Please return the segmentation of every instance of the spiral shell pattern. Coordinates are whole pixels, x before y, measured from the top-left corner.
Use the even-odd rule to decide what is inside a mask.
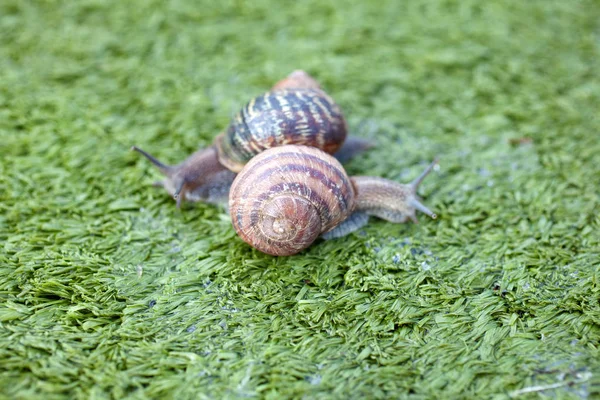
[[[219,153],[219,161],[234,172],[239,172],[247,161],[256,155],[269,148],[291,144],[305,145],[318,148],[332,154],[340,148],[347,136],[347,126],[341,110],[331,98],[322,90],[306,88],[292,88],[268,92],[253,99],[236,114],[226,131],[217,138],[216,143]]]
[[[318,149],[305,146],[287,145],[266,150],[250,160],[233,182],[230,193],[229,202],[230,213],[235,230],[242,239],[252,246],[265,253],[278,256],[295,254],[308,247],[322,234],[334,228],[353,211],[355,202],[355,191],[349,178],[340,163],[333,157]]]

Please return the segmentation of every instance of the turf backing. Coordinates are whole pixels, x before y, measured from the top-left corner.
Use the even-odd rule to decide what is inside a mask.
[[[0,396],[13,399],[280,398],[331,399],[364,398],[600,398],[600,2],[590,0],[404,1],[233,1],[83,0],[78,2],[3,0],[0,6]],[[222,208],[197,203],[178,210],[166,193],[148,186],[159,176],[147,161],[127,150],[133,143],[174,164],[199,147],[207,145],[245,101],[298,67],[312,73],[345,110],[352,134],[376,140],[378,147],[346,164],[349,172],[409,181],[436,155],[442,166],[421,188],[426,204],[441,217],[401,226],[375,219],[364,229],[345,238],[319,243],[297,256],[275,259],[252,250],[236,236]]]

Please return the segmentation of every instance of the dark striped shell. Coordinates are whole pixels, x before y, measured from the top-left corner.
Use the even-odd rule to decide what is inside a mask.
[[[216,138],[216,144],[219,154],[219,161],[232,171],[239,172],[251,158],[269,148],[291,144],[305,145],[318,148],[332,154],[340,148],[347,136],[347,126],[341,111],[331,98],[321,90],[306,88],[291,88],[268,92],[251,100],[232,120],[227,130]]]
[[[235,179],[230,191],[229,208],[234,227],[239,236],[250,245],[265,253],[280,256],[295,254],[308,247],[322,234],[334,228],[351,214],[355,205],[355,191],[344,169],[336,159],[323,151],[312,147],[291,145],[268,149],[251,159]]]

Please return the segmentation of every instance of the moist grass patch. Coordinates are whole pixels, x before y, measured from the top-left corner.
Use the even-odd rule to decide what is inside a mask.
[[[0,5],[0,373],[1,398],[180,398],[594,398],[600,395],[600,217],[600,140],[599,5],[594,0],[528,2],[512,1],[358,2],[297,2],[276,7],[271,1],[235,2],[88,1],[64,3],[5,0]],[[346,113],[351,133],[375,141],[377,147],[346,164],[349,174],[377,175],[403,182],[412,180],[437,155],[441,167],[424,182],[420,192],[439,219],[399,225],[373,219],[364,229],[341,239],[319,242],[297,256],[274,258],[252,249],[237,237],[223,208],[202,204],[187,204],[179,211],[166,193],[150,186],[158,173],[129,146],[136,144],[172,164],[210,142],[246,101],[298,67],[315,76]]]

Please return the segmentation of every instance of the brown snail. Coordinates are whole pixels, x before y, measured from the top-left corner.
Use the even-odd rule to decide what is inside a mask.
[[[347,141],[347,125],[340,109],[336,104],[320,87],[316,80],[303,71],[297,70],[274,85],[270,91],[251,100],[234,116],[228,128],[217,136],[212,146],[197,151],[179,165],[173,166],[166,165],[137,147],[131,147],[142,154],[158,167],[167,179],[154,185],[164,187],[177,201],[178,208],[182,199],[215,203],[226,201],[229,188],[235,176],[252,157],[267,149],[288,144],[306,145],[318,148],[336,156],[339,160],[346,160],[370,147],[370,143],[362,139],[350,137]]]
[[[430,173],[437,161],[431,163],[422,174],[409,184],[402,184],[383,178],[361,176],[349,177],[339,162],[332,156],[316,148],[296,145],[287,145],[266,150],[250,160],[234,180],[229,195],[229,210],[235,230],[242,239],[252,246],[265,253],[280,256],[295,254],[308,247],[320,236],[328,239],[343,236],[365,225],[371,215],[393,222],[400,223],[410,220],[417,223],[416,210],[421,211],[433,218],[437,216],[421,203],[416,193],[421,182]]]

